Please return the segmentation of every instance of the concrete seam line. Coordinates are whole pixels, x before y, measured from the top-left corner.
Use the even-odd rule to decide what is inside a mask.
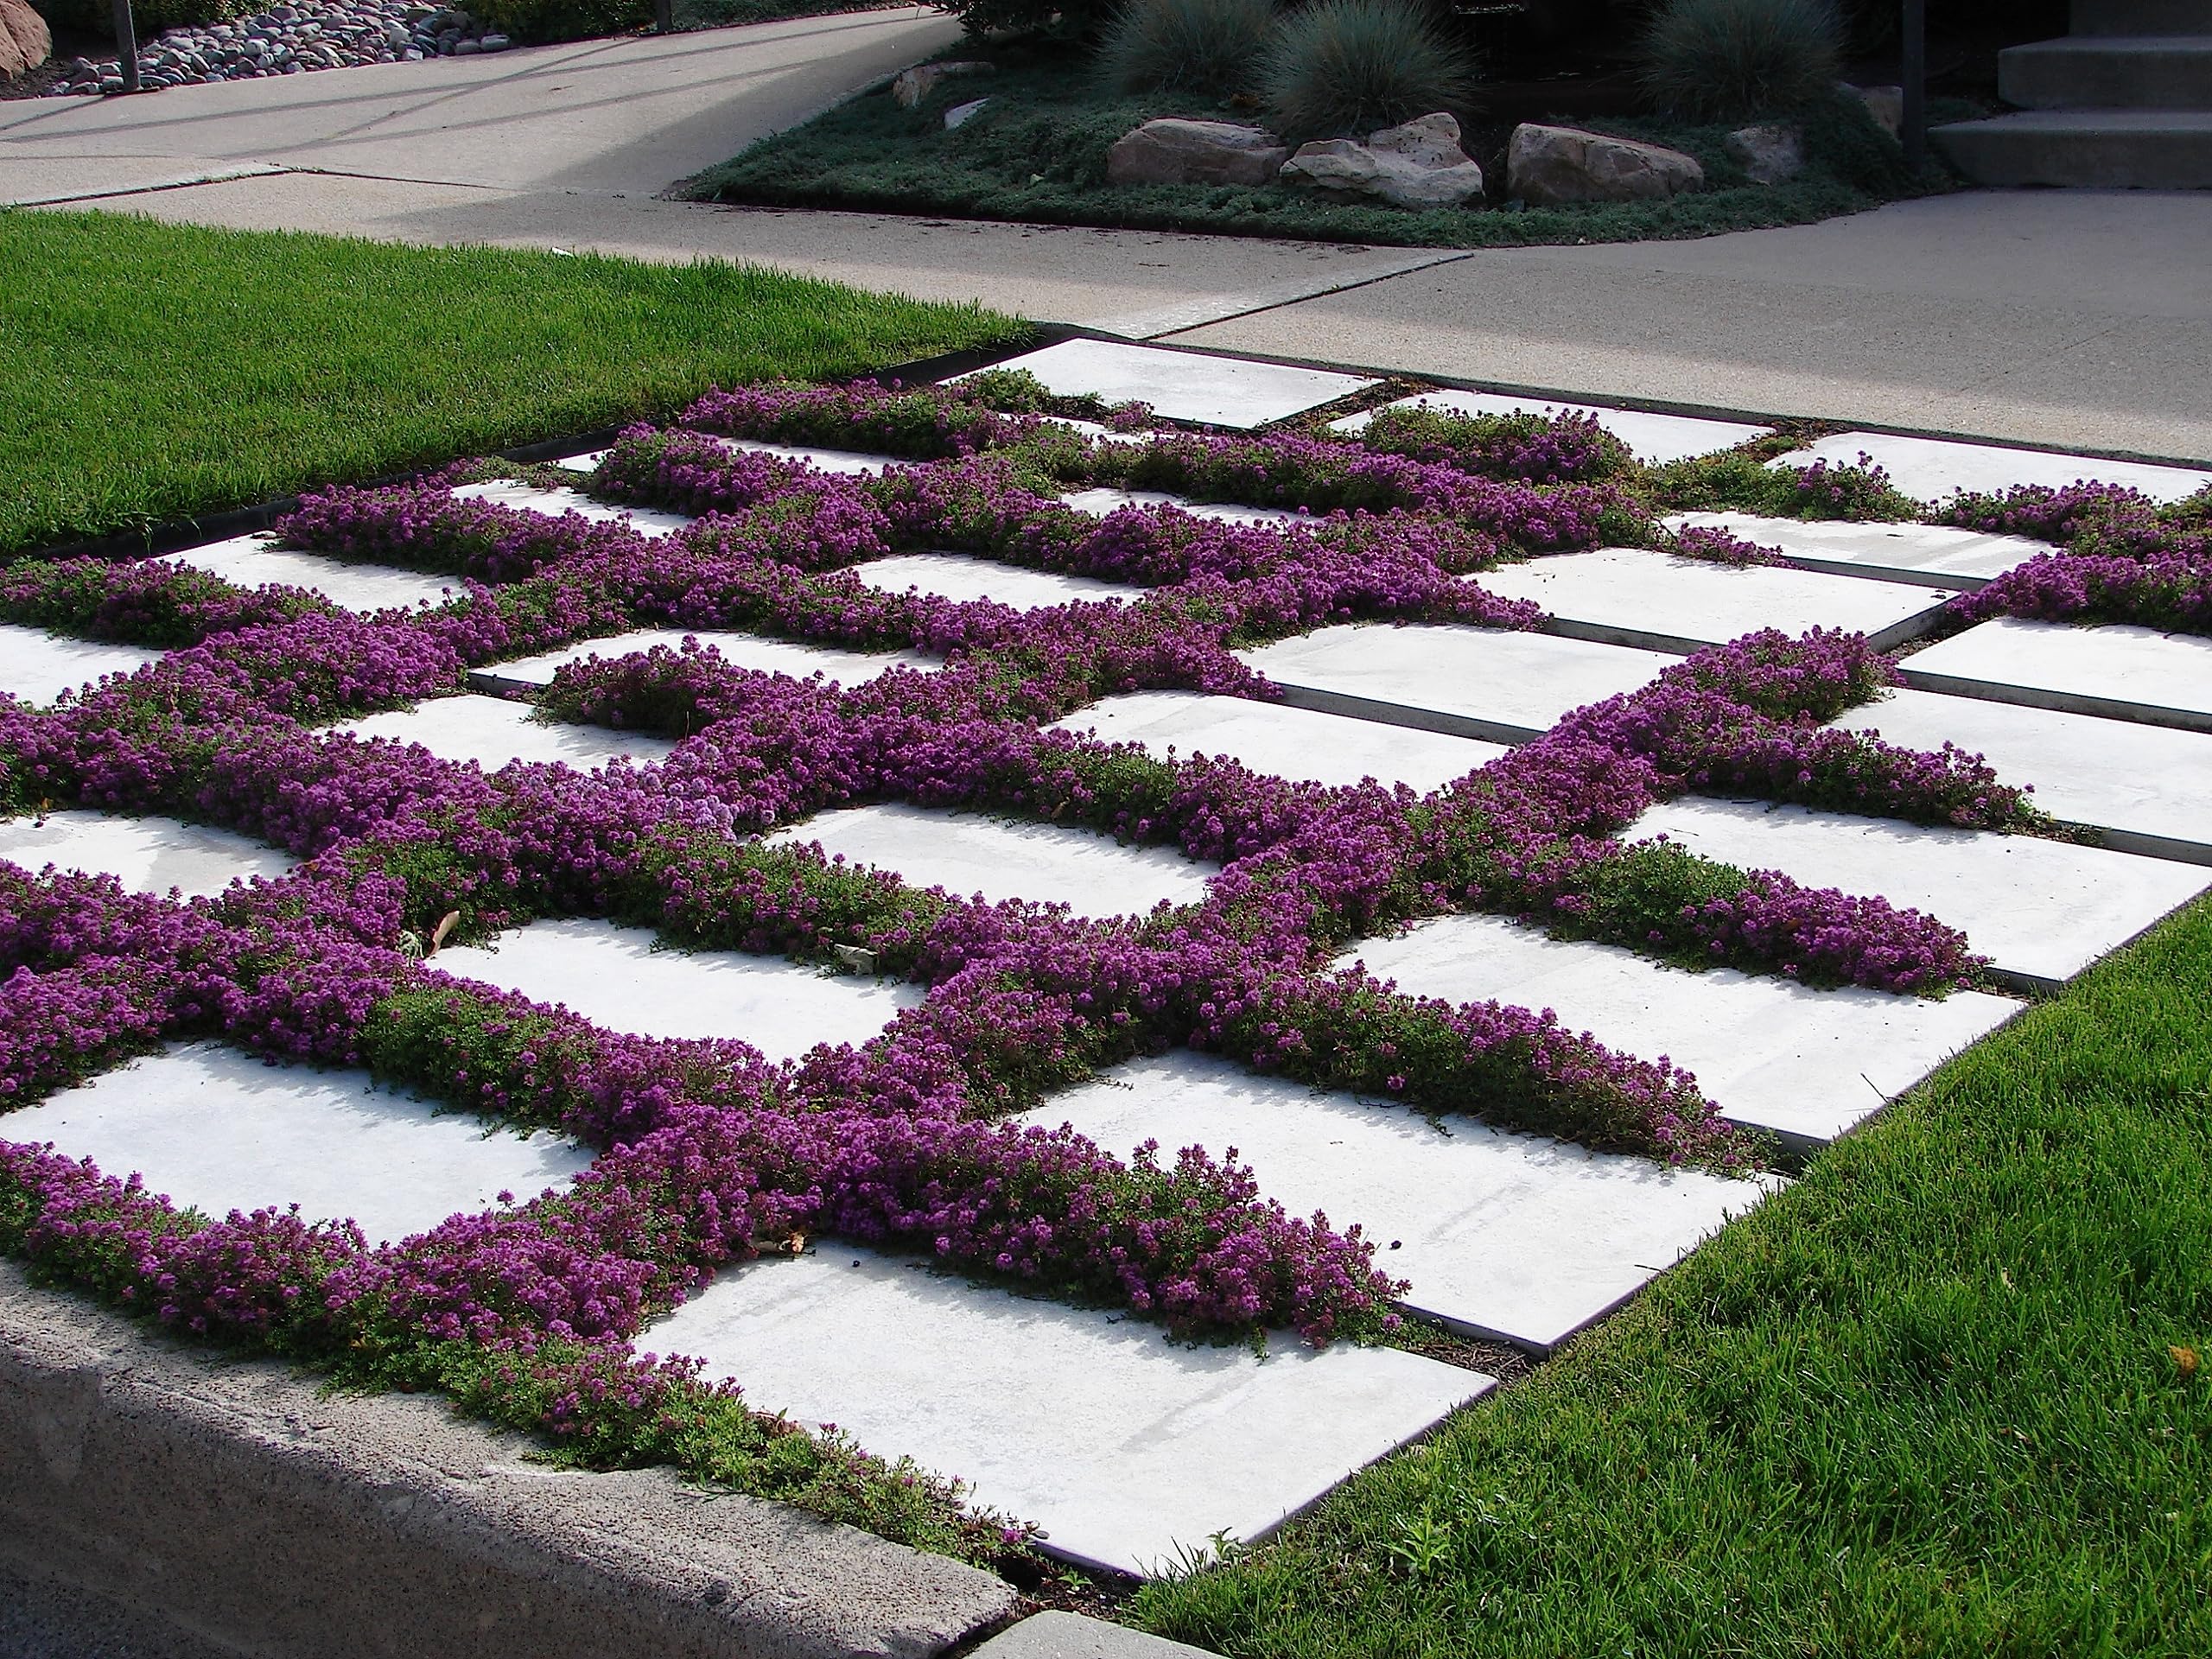
[[[67,192],[35,197],[10,198],[0,206],[20,207],[47,207],[180,190],[248,179],[274,176],[296,170],[280,164],[255,162],[194,175],[119,188],[79,192]]]
[[[1230,303],[1232,308],[1212,314],[1199,301],[1183,307],[1163,307],[1152,311],[1124,314],[1089,325],[1102,333],[1129,339],[1153,340],[1225,322],[1237,321],[1316,299],[1329,297],[1472,257],[1477,250],[1459,250],[1423,257],[1412,264],[1345,280],[1319,279],[1313,284],[1286,283],[1256,296],[1246,295]]]
[[[19,1263],[0,1261],[0,1529],[27,1563],[249,1653],[469,1654],[475,1659],[562,1659],[636,1650],[677,1659],[928,1659],[1018,1610],[1017,1592],[996,1577],[768,1502],[687,1485],[664,1469],[579,1473],[526,1463],[536,1442],[461,1420],[442,1399],[383,1394],[333,1398],[274,1362],[213,1358],[73,1298],[33,1287]]]

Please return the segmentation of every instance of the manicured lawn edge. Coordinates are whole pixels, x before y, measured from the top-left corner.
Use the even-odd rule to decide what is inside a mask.
[[[1131,1611],[1149,1629],[1237,1656],[1601,1653],[2174,1653],[2201,1650],[2212,1630],[2212,1530],[2202,1494],[2212,1469],[2212,1394],[2196,1365],[2212,1327],[2212,905],[2199,904],[1962,1056],[1869,1128],[1812,1160],[1803,1177],[1515,1389],[1464,1414],[1423,1447],[1368,1471],[1280,1540],[1216,1570],[1143,1590]]]
[[[1023,340],[1027,326],[972,305],[931,304],[717,261],[666,267],[607,257],[487,248],[415,248],[347,238],[168,226],[110,213],[0,211],[0,559],[42,546],[114,535],[291,495],[309,486],[367,479],[674,412],[714,385],[772,376],[833,378],[968,347]]]

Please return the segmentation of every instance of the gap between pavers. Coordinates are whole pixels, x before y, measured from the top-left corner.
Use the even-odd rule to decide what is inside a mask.
[[[219,894],[234,880],[282,878],[296,867],[290,855],[233,832],[159,816],[130,817],[74,809],[38,814],[29,812],[0,820],[0,857],[35,872],[51,864],[60,869],[114,875],[127,890],[160,895],[176,888],[187,899]]]
[[[19,1263],[0,1260],[0,1553],[22,1567],[86,1585],[203,1639],[257,1654],[330,1652],[337,1631],[347,1653],[503,1659],[597,1659],[610,1652],[648,1653],[671,1659],[921,1659],[993,1628],[1020,1611],[1015,1591],[996,1577],[766,1501],[687,1485],[666,1470],[563,1473],[537,1462],[535,1441],[465,1421],[442,1400],[388,1393],[334,1400],[282,1364],[186,1347],[75,1298],[34,1287]]]

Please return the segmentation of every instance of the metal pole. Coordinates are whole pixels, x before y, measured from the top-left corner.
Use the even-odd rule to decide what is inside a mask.
[[[112,16],[124,92],[135,92],[140,90],[137,48],[130,0],[112,0]]]
[[[1900,137],[1908,168],[1916,173],[1924,163],[1927,153],[1925,17],[1926,0],[1904,0],[1902,54],[1902,115]]]

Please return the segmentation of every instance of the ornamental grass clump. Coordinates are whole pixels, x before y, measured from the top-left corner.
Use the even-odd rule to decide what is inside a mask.
[[[1130,0],[1109,27],[1098,55],[1099,76],[1111,88],[1132,92],[1176,90],[1224,95],[1243,92],[1255,84],[1260,60],[1274,22],[1273,0]]]
[[[1735,122],[1764,113],[1799,109],[1830,95],[1840,70],[1841,25],[1831,0],[1669,0],[1653,18],[1640,44],[1641,81],[1647,96],[1660,109],[1688,119]]]
[[[1424,114],[1462,109],[1471,96],[1476,79],[1473,60],[1417,7],[1397,0],[1315,0],[1281,22],[1260,67],[1260,90],[1271,128],[1294,143],[1338,136],[1363,136]]]

